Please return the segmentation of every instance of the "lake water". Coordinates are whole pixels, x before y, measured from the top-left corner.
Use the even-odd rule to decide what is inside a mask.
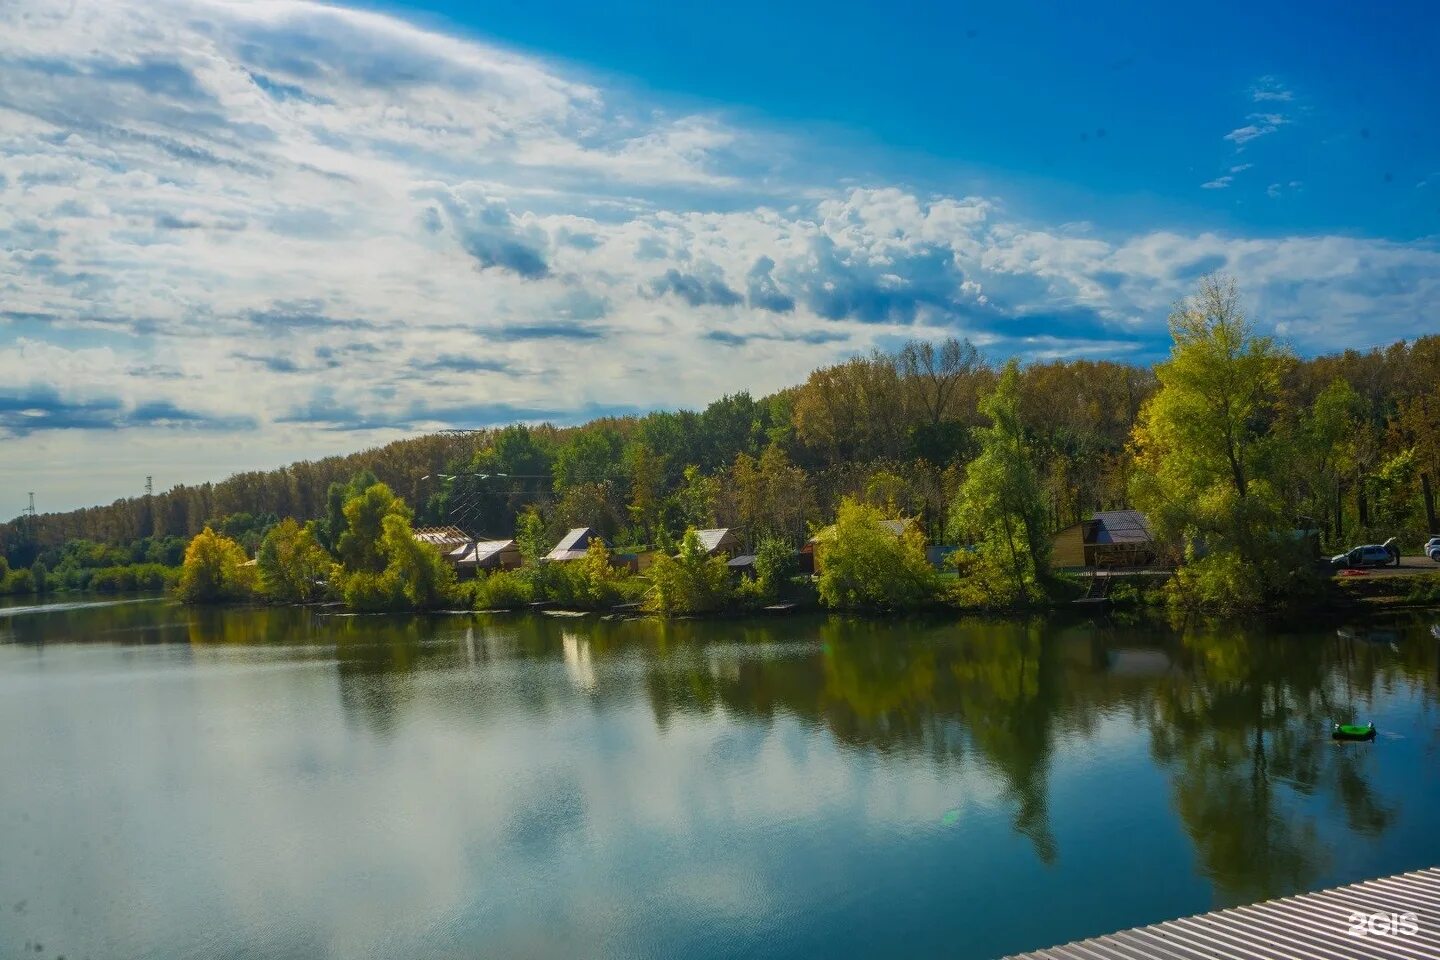
[[[1187,631],[1100,622],[797,619],[669,624],[528,616],[345,617],[298,609],[201,611],[156,601],[0,608],[0,957],[185,958],[991,957],[1227,905],[1440,863],[1440,661],[1430,618],[1278,633],[1247,626]],[[1374,744],[1333,744],[1330,721],[1374,720],[1382,732]]]

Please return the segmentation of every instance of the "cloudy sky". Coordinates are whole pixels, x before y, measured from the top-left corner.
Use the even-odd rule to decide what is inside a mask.
[[[430,429],[696,405],[738,388],[760,394],[802,379],[813,366],[917,336],[967,335],[991,356],[1153,358],[1164,351],[1166,306],[1209,270],[1233,272],[1256,319],[1305,354],[1386,343],[1440,328],[1440,70],[1428,45],[1440,22],[1434,5],[1209,5],[1204,17],[1159,15],[1150,3],[1092,18],[1019,1],[979,12],[908,5],[749,2],[722,5],[553,2],[345,7],[289,0],[0,0],[0,517],[15,514],[33,489],[40,509],[61,509],[173,485],[355,448]]]

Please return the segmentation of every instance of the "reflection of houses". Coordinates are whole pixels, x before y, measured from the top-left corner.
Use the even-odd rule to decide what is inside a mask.
[[[823,554],[827,545],[835,540],[837,528],[832,524],[821,529],[805,543],[800,552],[799,559],[799,567],[802,573],[820,573],[823,566]],[[917,527],[915,520],[911,518],[898,519],[881,521],[881,526],[898,538]]]
[[[591,527],[571,528],[559,543],[543,559],[547,561],[565,561],[583,559],[592,542],[606,543],[600,534]]]
[[[1053,537],[1052,562],[1058,568],[1133,567],[1147,566],[1155,563],[1159,549],[1145,516],[1136,510],[1098,511],[1089,519],[1062,529]]]

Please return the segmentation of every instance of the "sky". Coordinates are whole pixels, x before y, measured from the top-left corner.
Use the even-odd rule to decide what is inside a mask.
[[[159,489],[351,450],[433,430],[703,405],[726,392],[765,393],[802,380],[812,368],[914,338],[969,337],[991,359],[1107,358],[1146,363],[1165,354],[1168,307],[1209,271],[1233,274],[1256,325],[1304,354],[1381,345],[1440,329],[1440,69],[1429,45],[1440,25],[1436,4],[1211,3],[1200,13],[1149,3],[1115,3],[1102,13],[1064,4],[517,2],[323,5],[297,0],[3,0],[0,4],[0,517],[18,513],[32,489],[42,513]]]

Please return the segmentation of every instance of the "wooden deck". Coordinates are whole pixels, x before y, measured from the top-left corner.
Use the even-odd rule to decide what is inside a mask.
[[[1018,955],[1007,960],[1435,960],[1440,957],[1440,868],[1429,869],[1185,918]],[[1402,930],[1394,931],[1395,916],[1410,914],[1400,920]],[[1357,922],[1366,935],[1356,934]]]

